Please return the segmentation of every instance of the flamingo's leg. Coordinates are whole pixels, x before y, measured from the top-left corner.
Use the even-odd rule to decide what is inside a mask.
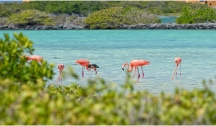
[[[177,77],[178,65],[177,66],[176,75],[176,80],[177,78]]]
[[[137,68],[138,74],[138,78],[137,83],[139,81],[140,75],[138,67]]]
[[[174,71],[172,78],[173,80],[175,73],[176,75],[176,72],[178,65],[177,65]]]
[[[62,85],[62,70],[60,73],[60,82]]]
[[[60,72],[56,82],[58,85],[60,78]]]
[[[58,84],[59,78],[59,76],[56,81],[57,85]]]
[[[84,67],[82,65],[82,76],[84,79]]]
[[[142,76],[144,79],[144,72],[142,67],[141,65],[142,72]]]
[[[180,65],[180,78],[181,76],[181,63]],[[182,78],[181,77],[181,79],[182,79]]]
[[[96,73],[94,74],[97,74],[97,71],[95,67],[94,66],[94,70]]]
[[[133,79],[136,73],[136,68],[138,67],[134,67],[135,71],[133,77]]]
[[[59,82],[61,85],[61,76],[60,74]]]

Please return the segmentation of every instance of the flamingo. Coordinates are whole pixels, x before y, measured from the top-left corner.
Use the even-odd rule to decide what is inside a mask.
[[[90,64],[89,63],[88,68],[93,69],[94,69],[96,73],[94,74],[97,74],[97,72],[96,68],[99,68],[99,66],[95,64]]]
[[[80,60],[76,60],[75,63],[77,63],[82,66],[82,77],[84,77],[84,71],[85,67],[89,72],[89,70],[94,69],[94,70],[96,73],[94,74],[97,74],[97,69],[95,68],[100,68],[95,64],[90,64],[90,62],[88,60],[84,59],[78,59]]]
[[[140,75],[138,67],[140,66],[142,70],[142,74],[143,76],[142,77],[144,78],[144,74],[142,66],[147,65],[151,64],[150,63],[149,61],[145,60],[133,60],[129,63],[131,64],[125,63],[122,65],[122,69],[124,72],[124,68],[127,64],[128,66],[128,70],[127,68],[128,72],[132,72],[132,71],[134,67],[135,71],[133,77],[133,79],[136,73],[136,68],[138,71],[138,78],[137,83],[139,81]]]
[[[64,68],[64,64],[58,64],[59,74],[58,78],[56,82],[56,83],[61,82],[62,84],[62,72]]]
[[[32,60],[36,60],[38,62],[42,62],[43,58],[42,57],[37,55],[32,55],[34,56],[26,56],[27,60],[27,61]]]
[[[181,76],[181,63],[182,59],[180,57],[176,57],[174,61],[175,61],[176,65],[176,67],[173,74],[172,78],[173,80],[175,73],[176,75],[176,79],[177,77],[177,70],[179,63],[180,65],[180,78]]]

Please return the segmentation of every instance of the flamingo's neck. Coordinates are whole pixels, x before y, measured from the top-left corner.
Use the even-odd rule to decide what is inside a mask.
[[[131,64],[127,64],[129,63],[125,64],[128,65],[128,70],[127,68],[128,72],[130,72],[132,71],[132,67]]]
[[[87,67],[89,66],[88,65],[84,66],[86,67],[86,71],[87,69],[88,71],[92,69]]]

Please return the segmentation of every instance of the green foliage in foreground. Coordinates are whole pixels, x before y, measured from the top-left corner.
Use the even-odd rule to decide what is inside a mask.
[[[21,34],[14,36],[19,39],[9,41],[8,35],[5,35],[6,40],[1,40],[0,47],[3,47],[8,51],[1,52],[3,48],[1,48],[0,81],[0,124],[6,125],[13,124],[18,124],[22,125],[27,124],[31,125],[42,124],[67,124],[71,125],[80,124],[135,124],[195,124],[216,124],[216,98],[214,93],[204,85],[204,89],[195,89],[191,91],[180,89],[176,89],[174,94],[167,94],[163,93],[156,95],[154,95],[145,91],[134,91],[132,82],[128,73],[127,74],[125,83],[117,87],[113,84],[107,84],[102,78],[96,78],[92,80],[88,80],[88,84],[85,86],[80,86],[73,83],[68,86],[52,85],[46,86],[42,77],[46,77],[43,73],[38,71],[50,70],[50,66],[44,66],[38,67],[34,61],[30,65],[22,63],[24,59],[17,55],[23,56],[24,50],[33,53],[32,44],[28,39]],[[69,68],[69,74],[77,80],[77,77],[72,68]],[[16,83],[20,79],[25,78],[26,75],[29,81],[22,81],[22,83]],[[14,67],[14,70],[9,73],[6,68],[10,69],[7,67]],[[34,74],[38,74],[35,78],[30,78],[30,76]],[[10,66],[4,59],[10,59]],[[15,73],[19,73],[19,78],[15,79],[14,75],[18,75]],[[3,71],[7,71],[9,75],[5,75]],[[35,73],[30,72],[34,69],[36,69]],[[22,68],[17,69],[21,64]],[[42,64],[47,61],[43,60]],[[2,70],[4,65],[5,70]],[[27,71],[24,73],[20,71]],[[18,54],[14,54],[15,51]],[[10,44],[5,44],[6,42]]]
[[[180,17],[176,19],[176,23],[183,24],[187,24],[200,23],[209,22],[215,20],[216,20],[216,14],[214,9],[213,8],[205,7],[191,8],[193,7],[184,7],[181,12],[181,16]]]
[[[40,81],[35,85],[26,84],[18,85],[8,80],[0,81],[0,124],[67,124],[71,125],[80,124],[134,124],[207,124],[216,124],[216,103],[215,94],[207,88],[201,89],[195,89],[191,91],[177,89],[173,95],[162,93],[156,96],[144,91],[133,91],[133,86],[128,77],[125,84],[118,90],[113,86],[98,78],[99,79],[89,80],[88,85],[85,87],[78,86],[77,84],[72,84],[69,86],[59,86],[51,85],[44,88],[44,86]]]
[[[99,11],[93,13],[88,16],[85,20],[86,25],[90,27],[90,29],[103,29],[112,28],[110,29],[116,28],[120,25],[128,24],[127,25],[142,23],[144,24],[155,23],[160,23],[161,21],[156,15],[150,14],[142,10],[135,8],[131,8],[115,7],[111,7],[113,8],[106,9]]]
[[[39,64],[35,61],[29,62],[31,63],[26,62],[27,60],[25,57],[26,54],[33,54],[34,49],[33,46],[33,42],[21,33],[19,34],[14,34],[14,38],[11,39],[9,35],[8,34],[4,34],[4,39],[0,39],[0,79],[4,79],[6,78],[18,83],[19,84],[25,83],[36,82],[38,78],[39,79],[43,79],[44,81],[50,79],[52,79],[53,73],[54,75],[53,69],[54,65],[50,64],[48,64],[45,60],[43,61]]]
[[[48,16],[49,15],[44,12],[43,12],[36,10],[25,10],[21,11],[22,12],[12,14],[9,18],[9,23],[11,23],[17,25],[22,25],[20,26],[25,25],[53,25],[53,19]]]

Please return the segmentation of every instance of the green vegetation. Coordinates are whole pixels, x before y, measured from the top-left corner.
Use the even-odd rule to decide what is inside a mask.
[[[44,59],[40,65],[36,62],[26,63],[25,53],[34,53],[33,43],[25,36],[21,34],[14,34],[14,37],[11,41],[9,35],[5,34],[5,38],[0,40],[0,106],[0,124],[6,125],[13,124],[18,124],[22,125],[26,124],[30,125],[43,124],[58,124],[56,125],[65,124],[71,125],[80,124],[125,124],[129,125],[144,124],[158,124],[162,125],[167,124],[182,124],[187,125],[191,124],[195,125],[202,124],[206,124],[211,125],[216,124],[215,115],[216,117],[216,100],[215,93],[209,90],[204,81],[204,89],[194,89],[191,91],[177,88],[173,94],[160,93],[159,95],[154,95],[145,91],[134,91],[133,84],[128,73],[125,83],[118,87],[113,84],[109,84],[100,78],[91,79],[86,86],[80,86],[77,84],[73,83],[69,86],[52,85],[46,86],[46,80],[53,78],[53,65],[49,65]],[[64,74],[69,74],[76,79],[78,79],[78,77],[71,67],[64,71]]]
[[[72,24],[77,25],[85,25],[84,22],[85,17],[79,17],[72,15],[63,14],[59,14],[57,15],[54,17],[53,18],[54,22],[55,20],[55,24],[64,24],[68,25]]]
[[[18,13],[12,14],[9,18],[9,22],[16,25],[22,25],[20,26],[27,25],[52,25],[53,23],[52,17],[51,19],[45,12],[41,12],[37,10],[24,10]]]
[[[81,15],[88,16],[88,14],[93,12],[118,6],[118,7],[129,8],[133,7],[141,9],[143,9],[148,12],[159,15],[161,15],[173,13],[173,14],[180,13],[181,9],[185,6],[196,7],[206,7],[206,5],[197,4],[193,4],[184,2],[166,1],[33,1],[31,2],[12,2],[8,3],[0,4],[0,17],[8,16],[16,12],[23,10],[33,9],[43,11],[49,13],[59,14],[63,13],[67,14],[71,14],[73,13]]]
[[[7,24],[8,20],[7,18],[0,18],[0,25],[4,25]]]
[[[7,34],[4,35],[5,39],[0,39],[0,79],[9,79],[19,84],[37,82],[38,79],[41,79],[45,81],[49,79],[52,79],[52,77],[54,73],[52,69],[55,65],[50,65],[44,60],[40,65],[35,61],[28,63],[26,62],[27,60],[24,54],[25,53],[33,54],[34,49],[33,46],[33,42],[28,39],[28,37],[24,36],[20,33],[21,34],[14,34],[14,38],[11,39],[9,35]]]
[[[160,18],[157,17],[157,15],[149,13],[143,10],[135,8],[125,8],[126,12],[125,13],[125,19],[129,21],[131,25],[132,24],[136,24],[140,23],[147,24],[155,23],[159,23],[161,22]]]
[[[98,11],[91,14],[85,19],[85,23],[91,28],[89,29],[95,29],[100,28],[98,29],[103,29],[112,28],[110,29],[116,28],[120,25],[126,24],[128,25],[141,23],[145,24],[154,23],[159,23],[160,21],[160,20],[156,15],[150,14],[139,9],[133,8],[114,7],[111,8]]]
[[[181,12],[181,16],[180,17],[176,19],[176,22],[180,24],[186,24],[201,23],[208,22],[214,20],[216,20],[216,14],[214,9],[212,8],[202,7],[202,8],[200,7],[198,8],[184,7]]]
[[[0,3],[0,17],[9,17],[10,15],[19,11],[17,8],[17,6],[16,8],[14,4],[6,3],[2,4],[4,3]]]
[[[199,23],[216,19],[213,13],[214,9],[207,7],[207,5],[173,1],[32,1],[30,2],[8,2],[0,4],[0,24],[5,24],[8,22],[17,25],[24,25],[28,24],[33,25],[49,25],[60,24],[69,25],[72,23],[76,25],[84,25],[84,19],[79,17],[88,17],[87,22],[86,20],[87,25],[92,25],[89,27],[96,28],[116,28],[117,24],[135,24],[142,23],[146,24],[151,23],[158,23],[161,21],[154,15],[175,16],[180,16],[177,21],[177,23]],[[108,21],[102,18],[98,18],[98,16],[103,15],[104,17],[104,12],[108,12],[109,14],[105,16]],[[96,16],[98,22],[99,20],[99,24],[95,24],[95,21],[92,21],[94,16]],[[117,15],[121,18],[126,18],[124,19],[118,19],[115,17],[110,16],[113,14]],[[117,13],[111,11],[116,11],[115,10],[122,11]],[[124,10],[116,9],[112,8],[121,8]],[[50,16],[46,15],[50,13]],[[9,22],[7,19],[9,16]],[[115,26],[111,26],[113,23]],[[18,15],[18,18],[15,16]],[[113,18],[114,20],[110,20]]]
[[[116,28],[118,25],[123,24],[129,24],[129,22],[128,21],[124,19],[124,14],[123,16],[124,10],[122,7],[114,7],[112,8],[111,8],[95,12],[96,13],[93,13],[86,18],[85,21],[86,24],[89,25],[90,29],[96,29],[94,28],[98,29],[97,28],[101,29],[110,28]]]

